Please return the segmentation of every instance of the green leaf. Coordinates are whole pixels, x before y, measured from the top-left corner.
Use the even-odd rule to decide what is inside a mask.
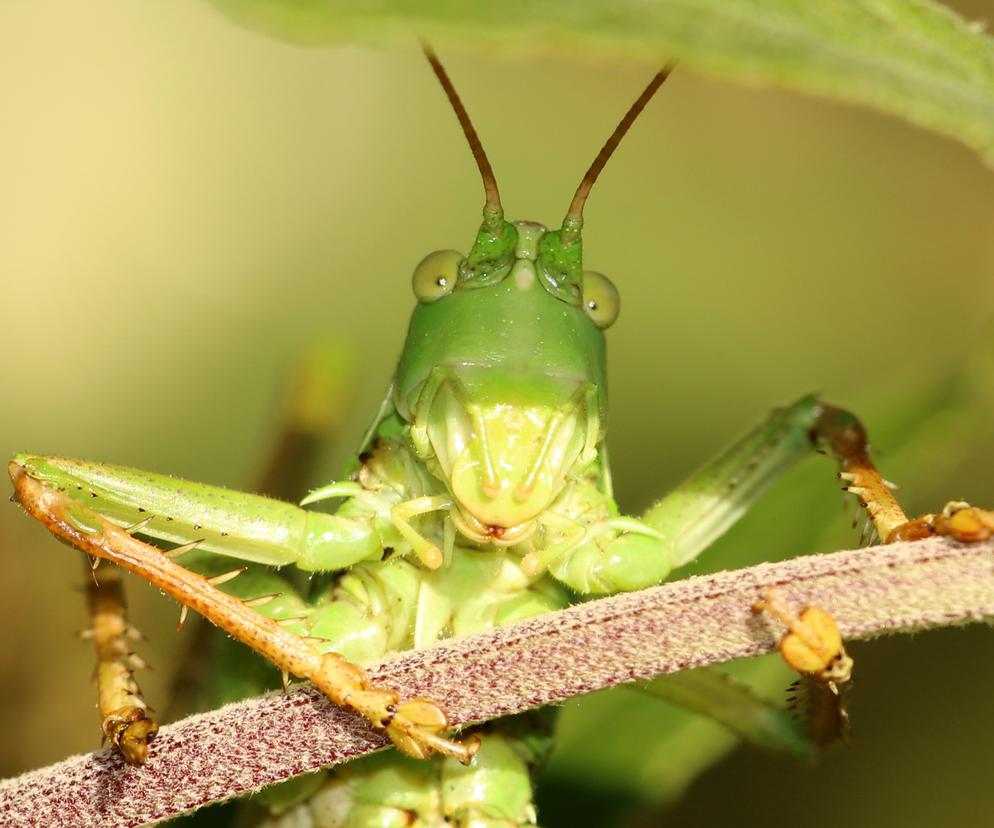
[[[522,0],[498,3],[467,3],[462,0],[383,0],[374,4],[359,0],[211,0],[227,15],[252,28],[302,43],[367,42],[408,42],[420,35],[452,48],[483,44],[550,51],[577,50],[679,61],[684,67],[736,82],[774,84],[868,105],[957,138],[994,164],[994,41],[952,11],[928,0],[672,0],[647,3],[642,0]]]

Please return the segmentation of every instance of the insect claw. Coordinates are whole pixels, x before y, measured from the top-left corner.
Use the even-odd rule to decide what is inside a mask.
[[[83,640],[89,640],[93,638],[96,632],[91,628],[90,628],[80,630],[76,633],[77,637]]]
[[[185,624],[187,617],[189,608],[186,605],[182,605],[181,607],[179,619],[177,625],[177,632],[180,632],[183,628]]]
[[[289,688],[290,680],[289,671],[283,670],[281,674],[282,689],[284,693],[287,693]]]

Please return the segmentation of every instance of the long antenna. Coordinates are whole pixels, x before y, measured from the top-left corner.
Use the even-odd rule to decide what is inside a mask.
[[[484,212],[489,220],[500,220],[503,216],[499,193],[495,175],[475,129],[456,91],[438,57],[427,43],[422,42],[422,49],[437,77],[460,123],[482,177],[486,197]]]
[[[653,78],[619,123],[600,151],[581,181],[573,197],[564,221],[564,232],[575,233],[582,224],[582,213],[586,200],[593,185],[609,159],[633,123],[657,90],[667,78],[673,69],[674,64],[668,64],[659,72]]]

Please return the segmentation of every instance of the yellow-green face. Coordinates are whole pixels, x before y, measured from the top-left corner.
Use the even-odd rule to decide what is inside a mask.
[[[602,435],[606,412],[604,328],[616,317],[617,294],[602,275],[585,273],[582,293],[575,302],[565,301],[549,289],[539,270],[538,249],[546,228],[533,223],[518,222],[516,244],[503,277],[480,286],[471,279],[459,280],[461,256],[449,250],[430,255],[418,266],[414,279],[419,304],[413,315],[396,376],[395,403],[402,418],[425,428],[435,462],[430,464],[454,498],[453,520],[466,537],[508,545],[524,540],[535,528],[535,519],[553,503],[577,462],[590,460]],[[443,376],[437,391],[425,401],[424,386],[432,372]]]

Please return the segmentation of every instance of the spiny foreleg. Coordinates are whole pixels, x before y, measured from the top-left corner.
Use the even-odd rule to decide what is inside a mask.
[[[225,576],[208,579],[179,566],[157,548],[141,542],[116,525],[62,493],[32,478],[20,464],[13,462],[8,466],[17,498],[27,511],[56,535],[89,554],[112,561],[148,580],[185,606],[190,607],[273,662],[280,669],[309,680],[333,702],[359,712],[377,728],[384,730],[401,752],[419,759],[438,751],[468,764],[476,747],[449,740],[440,735],[449,726],[443,711],[431,700],[416,698],[402,702],[394,690],[372,687],[365,671],[333,653],[319,653],[306,639],[291,632],[213,585]]]
[[[837,459],[840,465],[840,478],[846,483],[845,490],[856,496],[861,507],[865,509],[879,538],[886,543],[921,539],[937,534],[951,537],[962,542],[979,542],[994,535],[994,513],[956,501],[948,502],[939,514],[928,514],[909,520],[893,493],[893,486],[883,479],[871,460],[868,436],[862,423],[850,412],[822,403],[820,415],[812,428],[811,437],[815,445],[825,449]]]
[[[128,640],[142,637],[128,621],[120,570],[115,567],[104,567],[97,573],[96,568],[88,565],[86,595],[92,626],[81,634],[93,640],[97,657],[95,674],[98,690],[98,707],[104,735],[130,765],[143,765],[147,759],[148,745],[158,732],[158,723],[149,716],[149,709],[133,676],[134,670],[146,666],[143,660],[132,651]]]

